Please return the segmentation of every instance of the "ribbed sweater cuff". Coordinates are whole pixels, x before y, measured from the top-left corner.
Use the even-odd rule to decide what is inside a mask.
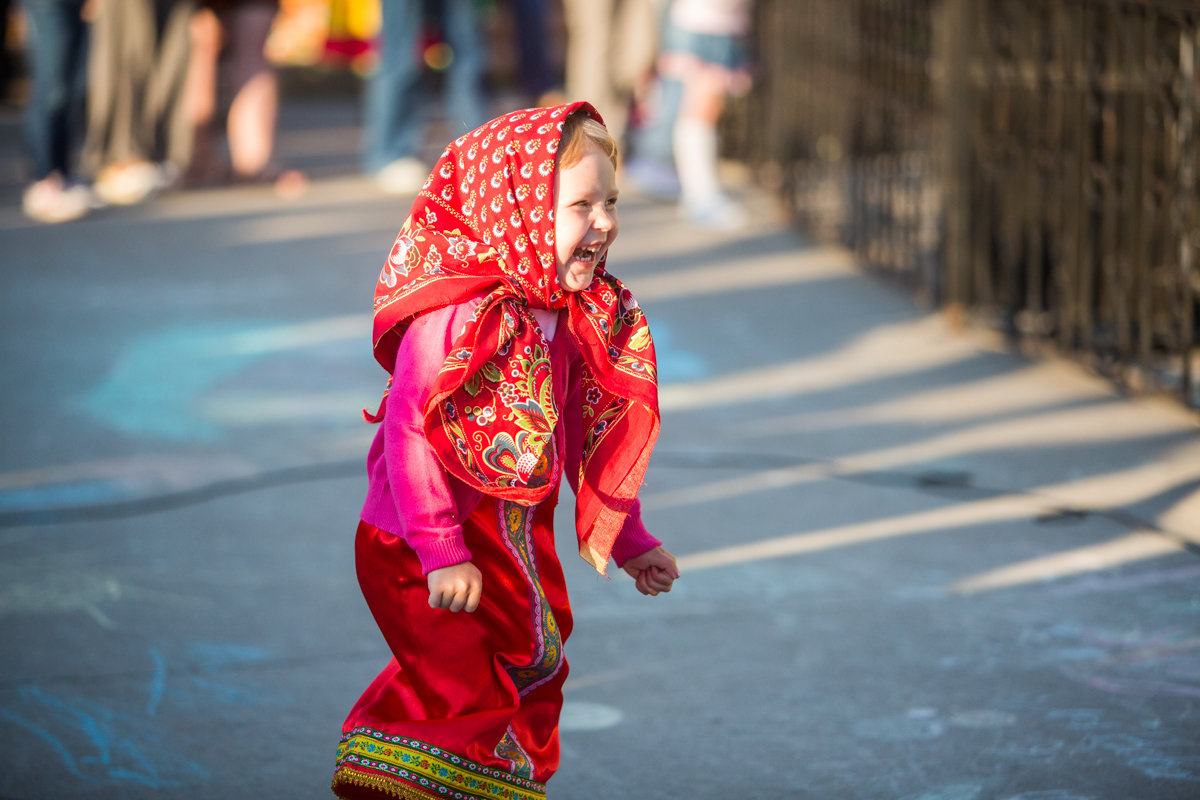
[[[661,545],[661,541],[648,532],[639,519],[635,521],[630,517],[626,521],[619,536],[614,543],[611,555],[619,568],[624,566],[625,562]]]
[[[427,574],[433,570],[471,561],[471,555],[461,536],[455,536],[424,541],[415,546],[410,542],[422,566],[423,573]]]

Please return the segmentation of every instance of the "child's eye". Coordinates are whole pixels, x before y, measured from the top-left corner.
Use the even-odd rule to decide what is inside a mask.
[[[606,205],[611,208],[617,206],[618,198],[614,197],[610,198],[606,201]]]

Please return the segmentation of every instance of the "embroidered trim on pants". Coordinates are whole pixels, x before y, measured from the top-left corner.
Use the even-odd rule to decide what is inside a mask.
[[[333,782],[334,792],[341,783],[365,785],[403,799],[431,797],[452,800],[545,800],[545,785],[485,766],[415,739],[388,735],[364,726],[344,735],[338,749],[337,766]]]

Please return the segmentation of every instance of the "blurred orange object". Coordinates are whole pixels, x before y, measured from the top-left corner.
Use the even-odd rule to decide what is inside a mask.
[[[379,5],[381,0],[328,0],[329,12],[329,30],[325,46],[325,56],[327,63],[347,65],[354,72],[361,75],[369,74],[374,68],[376,60],[373,42],[379,31],[381,13]]]
[[[312,66],[347,67],[360,75],[370,72],[375,60],[373,41],[378,32],[380,17],[380,0],[281,0],[279,10],[266,44],[266,56],[276,66]]]

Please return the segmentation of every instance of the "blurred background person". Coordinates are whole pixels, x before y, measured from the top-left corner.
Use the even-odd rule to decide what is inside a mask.
[[[417,193],[431,169],[421,157],[429,101],[424,85],[423,63],[444,71],[443,97],[450,139],[474,129],[490,117],[482,85],[485,54],[474,0],[381,0],[379,66],[366,84],[363,139],[363,169],[385,193],[400,195]],[[441,41],[423,41],[430,33],[436,31]]]
[[[8,0],[0,0],[0,103],[12,103],[14,99],[11,94],[14,75],[17,71],[13,53],[9,50],[9,33],[11,29],[10,23],[12,16],[12,3]]]
[[[191,138],[183,103],[189,44],[188,27],[196,0],[89,0],[94,9],[88,71],[88,125],[83,160],[85,170],[94,176],[93,188],[103,202],[121,205],[136,204],[174,181],[187,162]]]
[[[28,65],[32,86],[24,114],[24,132],[31,179],[22,196],[22,209],[27,216],[40,222],[53,223],[79,218],[87,213],[92,202],[88,188],[76,181],[72,162],[82,140],[88,31],[83,17],[84,0],[23,0],[27,23]]]
[[[567,39],[565,78],[568,100],[587,100],[597,108],[614,138],[624,146],[631,108],[636,97],[648,86],[653,74],[658,45],[659,22],[665,0],[563,0]]]
[[[192,145],[186,176],[188,185],[211,185],[223,183],[272,183],[278,195],[291,198],[305,192],[308,180],[301,172],[282,168],[274,159],[280,91],[277,73],[263,50],[279,7],[274,0],[204,0],[192,16],[189,25],[191,52],[187,71],[185,116],[190,126]],[[218,145],[222,126],[228,151],[228,165]]]
[[[562,102],[561,92],[553,92],[559,81],[551,70],[549,54],[550,43],[547,0],[513,0],[512,4],[518,59],[520,88],[527,106],[546,106]]]
[[[663,81],[679,83],[678,112],[672,128],[672,143],[680,187],[681,210],[688,219],[706,226],[737,227],[745,223],[746,213],[723,191],[718,174],[718,122],[724,109],[727,96],[747,92],[751,84],[748,38],[751,22],[752,0],[671,0],[664,26],[658,68]]]

